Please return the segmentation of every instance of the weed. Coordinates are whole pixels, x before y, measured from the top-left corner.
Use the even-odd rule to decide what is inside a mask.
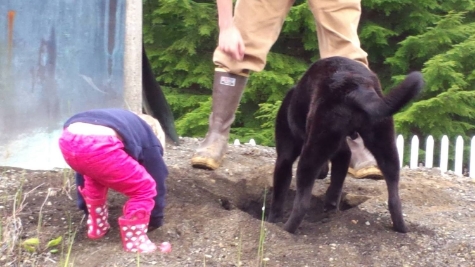
[[[69,212],[67,216],[68,220],[68,249],[66,255],[64,255],[64,251],[62,247],[61,258],[61,266],[65,267],[70,266],[70,261],[72,248],[78,230],[76,226],[74,232],[72,232],[72,222],[71,217]],[[80,224],[78,225],[81,225],[85,218],[85,214],[81,220]],[[72,263],[74,266],[74,261]]]
[[[258,266],[265,266],[267,259],[265,261],[264,256],[264,245],[266,236],[265,221],[265,207],[267,191],[267,188],[265,188],[264,193],[262,210],[261,221],[258,250]]]
[[[242,240],[242,229],[240,229],[240,232],[238,246],[238,250],[237,265],[238,267],[241,266],[241,256]]]
[[[61,234],[48,239],[42,236],[43,216],[45,206],[50,198],[59,192],[68,193],[70,187],[69,178],[71,177],[70,173],[66,172],[63,177],[62,188],[48,188],[47,194],[40,208],[39,213],[36,235],[24,240],[20,240],[24,230],[21,217],[20,216],[27,205],[27,201],[30,195],[38,191],[38,188],[44,186],[44,182],[29,191],[25,191],[26,174],[25,170],[21,175],[19,181],[19,185],[12,197],[10,202],[6,195],[4,203],[8,203],[11,210],[8,215],[6,210],[0,222],[0,255],[4,255],[3,259],[8,259],[7,265],[17,266],[27,262],[33,266],[40,266],[38,256],[41,255],[44,261],[48,261],[65,267],[74,265],[71,261],[71,253],[77,231],[77,229],[73,230],[70,216],[68,216],[69,222],[69,230],[68,234]],[[54,261],[56,260],[50,256],[59,253],[60,262]],[[28,252],[35,256],[27,255]],[[68,247],[65,249],[66,243]]]
[[[43,215],[43,208],[45,204],[46,204],[49,197],[52,193],[51,188],[48,188],[47,194],[40,208],[39,214],[38,217],[37,234],[39,235],[41,232],[42,221]]]
[[[62,172],[62,183],[61,192],[67,196],[70,200],[74,200],[73,199],[70,194],[71,190],[71,188],[75,186],[74,183],[72,185],[71,181],[74,177],[74,172],[70,169],[63,169]]]
[[[63,259],[64,256],[64,261],[62,259],[62,264],[60,264],[64,267],[66,267],[70,265],[70,259],[71,255],[72,247],[73,246],[75,237],[77,233],[77,230],[76,230],[71,234],[70,235],[68,239],[68,249],[66,254],[65,257],[62,252],[61,258]]]

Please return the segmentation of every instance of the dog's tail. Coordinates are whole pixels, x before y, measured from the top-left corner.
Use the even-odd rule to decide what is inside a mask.
[[[404,81],[394,88],[386,95],[382,99],[374,90],[370,90],[361,87],[354,91],[348,94],[348,99],[357,106],[363,110],[369,115],[375,119],[379,119],[393,115],[406,105],[420,93],[424,85],[424,81],[421,72],[412,72],[407,75]]]

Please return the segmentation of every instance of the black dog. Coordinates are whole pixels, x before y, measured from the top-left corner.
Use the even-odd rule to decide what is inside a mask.
[[[359,132],[366,147],[374,156],[386,180],[389,197],[388,204],[394,230],[404,233],[408,231],[403,219],[399,194],[399,159],[395,141],[395,134],[392,116],[421,92],[424,82],[420,72],[411,72],[402,83],[383,96],[378,77],[361,63],[342,57],[332,57],[317,61],[310,67],[295,87],[288,92],[277,114],[275,134],[277,155],[274,173],[273,198],[268,221],[275,222],[282,216],[285,195],[291,183],[292,166],[296,159],[301,156],[297,167],[297,191],[290,217],[284,226],[285,230],[292,233],[298,228],[309,208],[312,188],[316,178],[321,179],[325,178],[328,172],[328,161],[331,161],[331,183],[326,192],[324,210],[328,211],[338,209],[344,182],[350,162],[351,152],[345,138]]]

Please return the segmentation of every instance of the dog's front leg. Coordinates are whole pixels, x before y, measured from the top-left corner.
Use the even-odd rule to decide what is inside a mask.
[[[294,200],[293,208],[290,216],[283,228],[290,233],[294,233],[300,225],[309,209],[312,193],[312,189],[315,181],[314,176],[310,177],[304,177],[303,179],[299,179],[299,175],[297,175],[297,192],[296,196]]]
[[[291,233],[295,232],[301,223],[309,208],[312,194],[312,190],[315,180],[315,179],[321,170],[323,165],[327,163],[328,158],[317,152],[317,149],[305,146],[300,157],[299,163],[297,167],[297,189],[291,214],[284,227],[285,230]]]
[[[345,141],[340,150],[331,160],[332,164],[331,171],[331,181],[330,185],[327,190],[325,196],[324,208],[324,212],[329,212],[334,210],[338,211],[339,206],[341,198],[342,190],[343,185],[345,180],[351,157],[351,152]]]
[[[285,202],[286,194],[290,186],[292,178],[292,168],[293,164],[299,155],[302,147],[302,142],[292,137],[290,130],[287,125],[288,124],[277,123],[276,130],[276,147],[277,157],[274,170],[273,183],[273,191],[272,202],[269,215],[267,221],[275,223],[283,216],[283,207]]]
[[[295,160],[298,156],[298,151],[296,154],[291,147],[289,147],[290,151],[286,150],[278,154],[275,166],[273,180],[273,189],[272,202],[269,215],[267,221],[274,223],[278,221],[282,217],[283,213],[283,207],[285,202],[286,194],[290,186],[292,178],[292,167]]]
[[[281,218],[283,214],[283,208],[287,192],[290,186],[292,178],[292,168],[293,164],[301,152],[303,141],[292,134],[288,117],[288,110],[293,92],[293,90],[288,92],[277,115],[275,129],[275,134],[277,158],[274,170],[273,183],[273,191],[272,202],[269,215],[266,221],[275,222]]]

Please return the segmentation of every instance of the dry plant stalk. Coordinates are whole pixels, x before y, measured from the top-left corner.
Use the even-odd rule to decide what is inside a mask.
[[[23,181],[20,188],[17,191],[13,200],[12,213],[10,216],[6,216],[4,220],[4,224],[2,228],[3,234],[2,238],[3,242],[0,248],[0,254],[4,254],[5,252],[9,254],[13,253],[13,251],[19,243],[20,237],[23,229],[21,219],[19,215],[26,206],[26,200],[29,195],[38,188],[44,184],[41,184],[29,191],[22,195],[23,189]]]

